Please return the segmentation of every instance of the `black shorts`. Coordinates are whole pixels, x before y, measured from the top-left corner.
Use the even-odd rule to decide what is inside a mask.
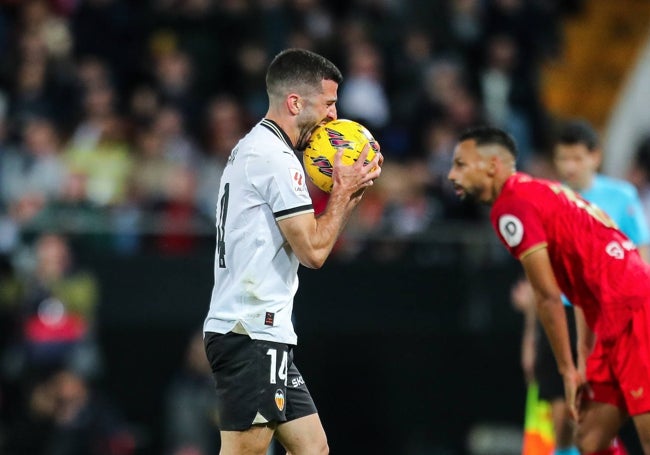
[[[256,424],[285,422],[316,413],[316,408],[304,380],[293,362],[293,350],[291,345],[261,340],[254,340],[247,336],[230,332],[226,334],[206,333],[204,339],[206,353],[215,379],[218,407],[217,412],[218,428],[223,431],[243,431]]]
[[[558,371],[557,364],[550,344],[542,326],[538,322],[538,330],[536,346],[536,351],[535,374],[538,384],[540,398],[548,401],[552,401],[556,399],[565,399],[563,379]],[[574,310],[573,306],[569,306],[565,305],[567,323],[569,331],[569,336],[574,362],[577,358],[576,349],[576,343],[577,335]]]

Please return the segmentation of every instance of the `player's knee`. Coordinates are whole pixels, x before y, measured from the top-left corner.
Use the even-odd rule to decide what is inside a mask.
[[[594,454],[608,449],[610,441],[608,439],[601,437],[598,432],[586,430],[579,427],[575,436],[575,444],[578,448],[581,454]]]
[[[329,455],[329,447],[326,439],[323,441],[322,441],[318,449],[318,452],[315,453],[318,453],[320,455]]]
[[[309,444],[303,447],[295,449],[292,451],[287,451],[285,455],[329,455],[329,448],[328,443],[326,438],[320,438],[309,442]]]

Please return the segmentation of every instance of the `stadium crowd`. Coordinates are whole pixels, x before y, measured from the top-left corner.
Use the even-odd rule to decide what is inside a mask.
[[[361,121],[379,138],[387,161],[386,178],[357,224],[359,229],[407,236],[424,230],[434,221],[475,216],[469,207],[459,207],[443,183],[452,141],[458,130],[483,119],[507,128],[517,137],[527,162],[543,145],[548,121],[540,101],[537,78],[540,63],[557,54],[561,39],[558,25],[570,2],[503,0],[321,2],[316,0],[230,1],[27,0],[5,2],[0,14],[0,46],[4,54],[0,71],[0,200],[3,212],[0,244],[6,253],[21,243],[21,233],[47,229],[98,234],[95,245],[129,254],[151,249],[173,254],[187,253],[197,246],[191,234],[210,234],[220,172],[235,141],[265,112],[264,71],[271,57],[284,47],[307,47],[327,55],[342,68],[346,78],[338,102],[339,116]]]
[[[147,253],[188,255],[212,240],[219,177],[235,142],[266,112],[264,76],[269,60],[284,47],[302,47],[316,50],[338,64],[345,76],[337,106],[339,117],[355,119],[366,125],[380,142],[386,159],[381,180],[367,195],[346,231],[353,239],[383,235],[402,238],[424,233],[433,225],[451,220],[476,220],[485,216],[476,207],[459,202],[445,179],[457,134],[469,125],[485,121],[512,132],[521,149],[520,168],[534,171],[543,159],[553,121],[541,102],[538,73],[544,61],[558,57],[562,45],[561,18],[581,10],[581,0],[351,0],[5,0],[0,7],[0,253],[2,260],[0,295],[3,352],[18,341],[26,360],[42,367],[41,359],[74,358],[65,368],[33,373],[9,409],[26,415],[30,426],[18,425],[9,441],[21,442],[24,432],[56,428],[60,451],[69,435],[82,423],[112,443],[102,445],[113,454],[132,453],[134,444],[113,412],[100,401],[89,402],[88,381],[102,369],[92,344],[95,309],[101,296],[92,275],[75,267],[66,237],[83,234],[85,250],[131,255]],[[638,182],[650,195],[648,145],[639,157]],[[337,252],[343,257],[358,254],[364,247],[344,239]],[[87,422],[80,411],[84,406],[101,408],[101,422]],[[3,357],[4,384],[19,371]],[[64,332],[49,333],[47,323],[66,321]],[[311,187],[316,208],[324,204],[326,195]],[[0,406],[6,423],[8,406]]]

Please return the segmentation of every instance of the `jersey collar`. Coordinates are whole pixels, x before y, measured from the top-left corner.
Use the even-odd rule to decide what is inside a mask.
[[[294,148],[289,137],[282,129],[279,125],[272,120],[265,118],[261,120],[261,125],[265,127],[278,137],[281,140],[291,149],[294,150]]]

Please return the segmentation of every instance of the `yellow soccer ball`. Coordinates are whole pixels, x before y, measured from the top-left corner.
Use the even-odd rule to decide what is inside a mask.
[[[303,154],[303,161],[306,173],[312,182],[323,191],[330,193],[333,185],[332,176],[335,155],[338,148],[344,149],[342,160],[343,164],[350,165],[357,161],[366,144],[370,144],[371,149],[368,154],[366,163],[370,161],[379,150],[379,145],[367,128],[357,122],[346,119],[337,119],[316,128]]]

